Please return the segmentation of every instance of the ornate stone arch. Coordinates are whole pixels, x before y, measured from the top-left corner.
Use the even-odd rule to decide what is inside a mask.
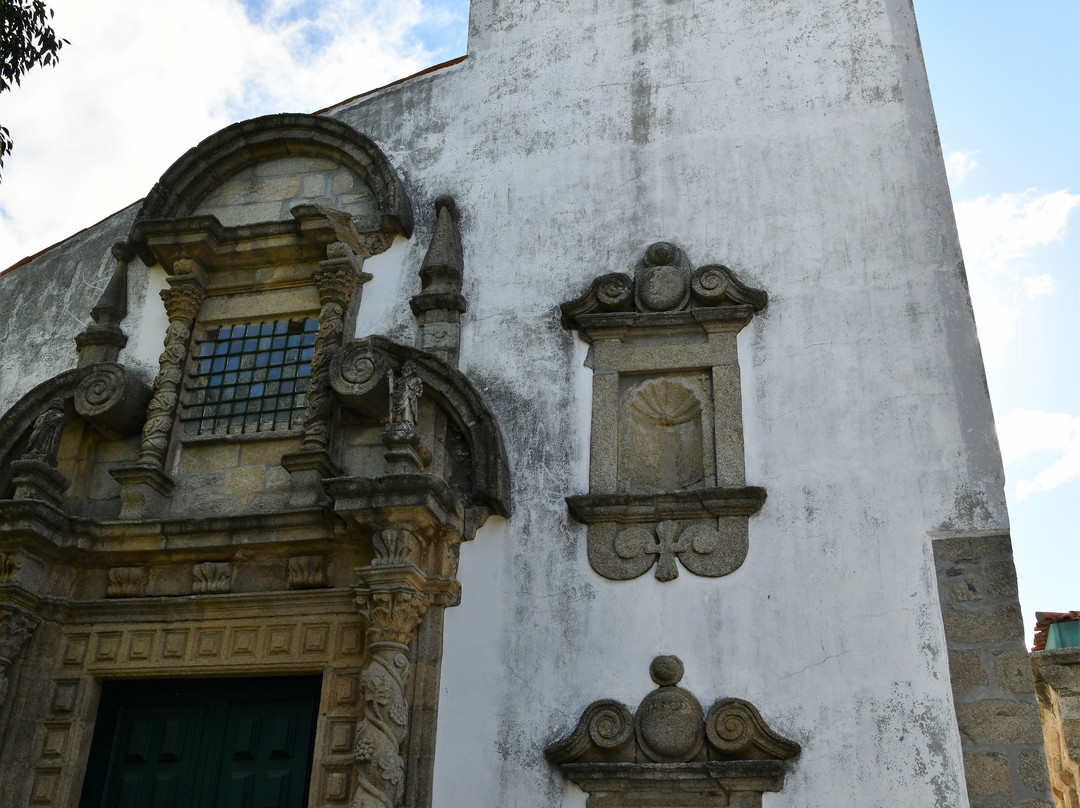
[[[402,183],[386,157],[372,140],[346,124],[330,118],[310,114],[285,113],[264,116],[233,124],[210,136],[179,158],[163,175],[147,196],[137,215],[130,238],[138,248],[144,241],[137,224],[145,220],[172,219],[191,216],[201,201],[231,177],[256,164],[283,157],[313,157],[330,159],[355,172],[372,191],[378,206],[383,231],[407,237],[411,235],[414,221],[410,201]]]

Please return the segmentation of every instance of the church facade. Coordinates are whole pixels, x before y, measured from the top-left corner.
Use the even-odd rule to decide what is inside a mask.
[[[472,0],[468,56],[315,114],[284,113],[232,124],[181,155],[140,202],[0,275],[0,806],[96,806],[586,806],[1017,805],[1050,806],[1038,716],[1015,589],[999,452],[912,8],[907,1],[833,0],[782,8],[773,3],[628,0],[605,4]]]

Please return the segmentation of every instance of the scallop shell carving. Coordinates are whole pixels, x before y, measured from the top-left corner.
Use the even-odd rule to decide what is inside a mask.
[[[701,409],[701,403],[696,394],[683,384],[669,379],[659,379],[644,383],[637,389],[631,405],[633,409],[662,426],[674,426],[685,423],[699,416]]]

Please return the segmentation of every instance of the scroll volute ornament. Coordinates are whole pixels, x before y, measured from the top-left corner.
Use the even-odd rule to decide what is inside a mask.
[[[719,699],[705,714],[695,695],[677,685],[683,677],[684,666],[678,657],[665,655],[654,658],[649,673],[658,687],[643,699],[635,714],[617,700],[598,700],[585,709],[574,731],[545,750],[546,758],[590,795],[587,805],[614,808],[646,805],[653,808],[693,805],[737,805],[741,808],[760,808],[762,792],[781,790],[787,765],[801,753],[800,745],[772,731],[752,704],[736,698]],[[691,793],[699,801],[687,802]]]

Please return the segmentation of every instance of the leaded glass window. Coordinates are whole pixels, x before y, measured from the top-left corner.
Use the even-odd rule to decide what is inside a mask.
[[[197,339],[193,355],[193,368],[186,379],[184,407],[181,416],[188,434],[233,434],[288,429],[300,423],[307,403],[307,392],[310,384],[311,362],[318,323],[316,317],[292,320],[219,326],[206,330]]]

